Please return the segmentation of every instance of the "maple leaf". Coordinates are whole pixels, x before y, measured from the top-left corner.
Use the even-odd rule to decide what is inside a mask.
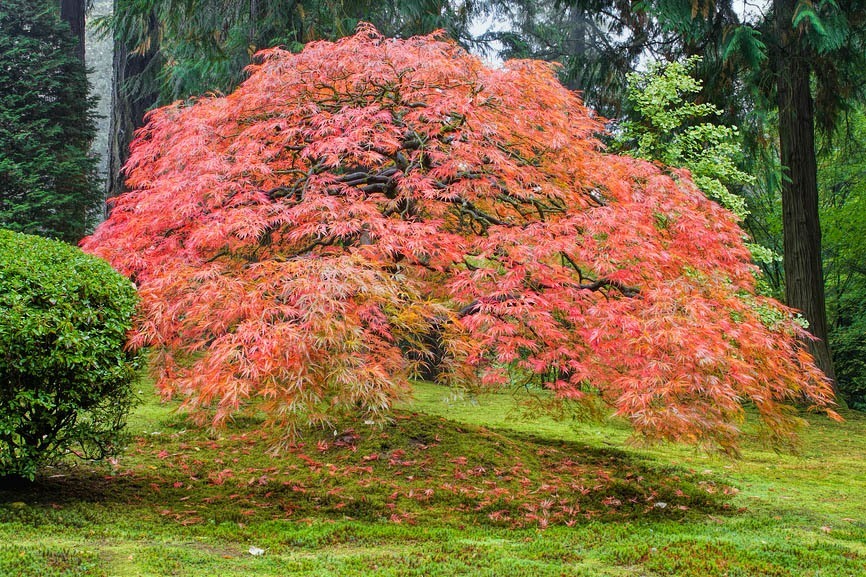
[[[246,407],[264,410],[272,424],[290,433],[309,423],[326,423],[342,413],[362,414],[358,421],[380,422],[418,374],[466,388],[531,381],[574,403],[607,403],[645,436],[736,447],[744,401],[753,404],[773,435],[786,439],[797,423],[785,404],[804,399],[825,411],[833,403],[830,387],[799,341],[805,334],[783,305],[755,294],[754,270],[734,215],[706,198],[685,175],[636,159],[606,154],[595,138],[603,126],[574,93],[561,86],[547,63],[514,60],[495,70],[440,35],[401,40],[384,38],[364,24],[356,35],[334,42],[313,42],[298,54],[274,48],[261,52],[247,79],[233,94],[176,104],[153,111],[134,142],[126,169],[128,192],[116,199],[110,217],[82,244],[136,281],[143,299],[132,342],[151,347],[159,386],[166,395],[180,395],[186,408],[216,425]]]

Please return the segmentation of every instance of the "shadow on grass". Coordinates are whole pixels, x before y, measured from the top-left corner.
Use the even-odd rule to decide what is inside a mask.
[[[382,427],[344,425],[336,430],[313,432],[275,458],[267,452],[277,439],[256,421],[237,423],[216,439],[175,419],[160,435],[144,434],[137,437],[112,473],[106,466],[83,464],[52,469],[30,485],[0,488],[0,521],[18,505],[46,509],[92,504],[112,510],[112,515],[135,515],[143,521],[178,523],[184,525],[227,522],[248,524],[263,521],[357,520],[373,522],[494,525],[508,527],[563,525],[596,521],[656,518],[677,519],[696,514],[721,514],[730,511],[731,488],[676,468],[658,467],[623,450],[603,449],[579,443],[477,427],[423,414],[398,412],[393,423]]]

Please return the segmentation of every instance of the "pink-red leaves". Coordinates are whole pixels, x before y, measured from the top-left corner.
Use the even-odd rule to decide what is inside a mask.
[[[560,86],[547,64],[519,60],[493,71],[453,43],[434,36],[391,41],[364,25],[355,36],[334,43],[314,42],[298,55],[276,49],[262,52],[247,81],[232,94],[154,110],[135,142],[127,169],[129,192],[116,200],[111,216],[84,245],[136,280],[144,298],[134,343],[152,347],[162,390],[182,395],[188,407],[218,422],[251,403],[261,403],[276,425],[290,429],[305,421],[320,422],[344,410],[367,412],[366,419],[379,419],[405,390],[408,377],[425,367],[443,381],[469,385],[535,381],[562,398],[592,402],[601,397],[645,435],[735,446],[743,402],[751,401],[774,431],[785,436],[794,422],[783,407],[788,400],[807,398],[820,408],[831,403],[829,387],[797,340],[803,333],[780,304],[755,295],[754,271],[734,217],[698,192],[687,176],[642,161],[605,154],[592,135],[602,128],[573,93]],[[762,311],[775,311],[775,323],[762,320]]]

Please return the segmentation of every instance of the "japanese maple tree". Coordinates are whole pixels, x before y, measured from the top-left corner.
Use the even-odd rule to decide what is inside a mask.
[[[110,218],[83,244],[138,282],[143,302],[133,342],[152,347],[159,386],[166,395],[179,394],[193,413],[217,423],[245,407],[263,408],[274,424],[289,429],[352,411],[378,419],[408,390],[407,379],[434,362],[440,381],[474,387],[533,382],[550,390],[553,398],[607,403],[645,436],[736,446],[744,402],[753,404],[772,433],[785,438],[796,423],[787,403],[804,399],[825,411],[832,402],[830,387],[796,338],[805,334],[782,304],[755,294],[754,270],[735,216],[702,195],[685,172],[605,153],[593,135],[603,128],[575,94],[561,86],[547,63],[515,60],[493,70],[453,43],[436,35],[391,41],[363,24],[355,35],[335,43],[316,41],[297,54],[274,48],[260,53],[247,81],[228,97],[209,96],[155,110],[136,138],[127,168],[129,192],[116,199]]]

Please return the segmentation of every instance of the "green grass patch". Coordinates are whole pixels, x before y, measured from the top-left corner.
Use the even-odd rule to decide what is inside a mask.
[[[866,490],[861,466],[866,452],[866,418],[851,412],[842,425],[811,416],[800,455],[780,455],[754,442],[747,443],[741,459],[732,460],[680,446],[631,447],[627,426],[615,421],[592,424],[525,415],[518,407],[523,397],[503,394],[466,398],[434,385],[418,384],[415,400],[398,411],[393,422],[384,426],[349,423],[310,434],[275,457],[267,452],[278,436],[249,418],[215,434],[192,426],[169,405],[158,403],[150,390],[129,425],[135,438],[123,457],[113,464],[72,464],[47,471],[33,486],[0,489],[0,575],[525,575],[842,576],[866,574]],[[265,551],[251,556],[250,546]]]

